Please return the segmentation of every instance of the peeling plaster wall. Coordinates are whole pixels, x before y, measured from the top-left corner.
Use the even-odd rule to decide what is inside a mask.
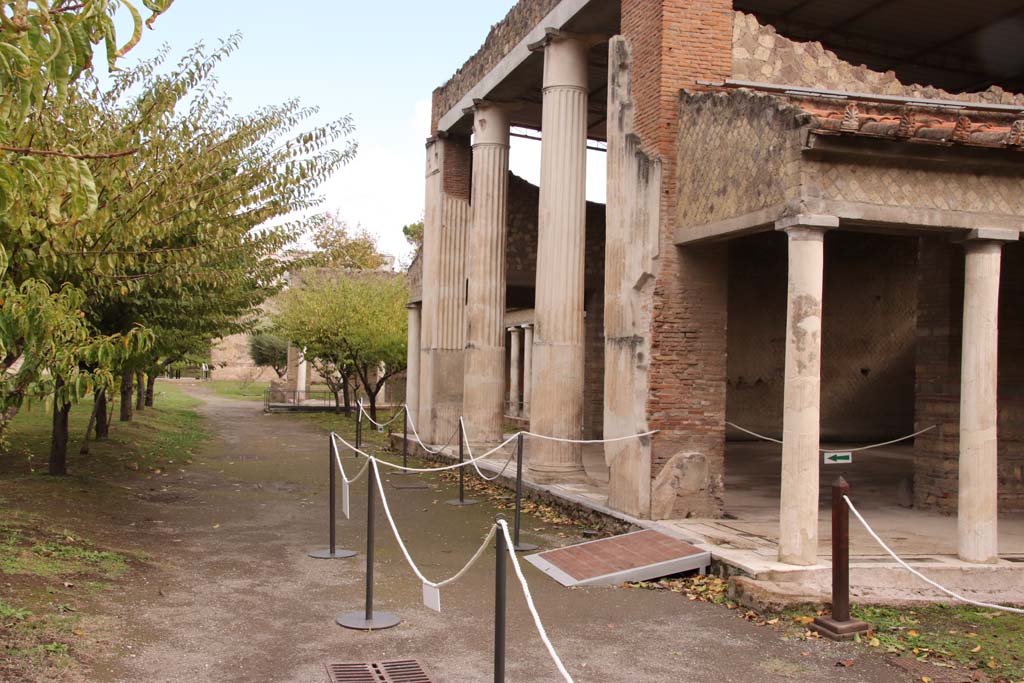
[[[914,362],[916,302],[912,295],[916,280],[917,238],[835,231],[826,235],[822,335],[821,430],[823,440],[846,441],[881,441],[914,432]],[[781,437],[783,410],[787,273],[786,235],[772,231],[732,241],[730,250],[728,370],[727,419],[759,433]],[[747,439],[746,434],[729,432],[731,438]]]
[[[1024,95],[1007,92],[997,87],[978,93],[951,93],[934,87],[915,84],[905,85],[898,80],[894,72],[880,72],[846,62],[817,42],[797,42],[779,35],[774,27],[760,24],[753,15],[736,12],[733,28],[733,58],[732,79],[825,89],[841,90],[901,96],[1006,104],[1024,104]]]

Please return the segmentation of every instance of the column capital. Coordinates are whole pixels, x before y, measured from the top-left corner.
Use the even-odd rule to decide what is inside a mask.
[[[533,323],[525,323],[519,326],[521,327],[525,330],[530,329],[533,327]]]
[[[821,237],[826,230],[839,228],[839,220],[837,216],[813,214],[801,214],[797,215],[784,217],[776,221],[775,226],[776,230],[786,232],[793,238],[816,239]]]
[[[582,33],[563,30],[551,27],[546,28],[544,37],[528,45],[528,50],[536,52],[540,51],[546,48],[550,45],[567,41],[575,41],[581,43],[588,49],[603,42],[610,37],[606,35],[597,33]]]
[[[592,35],[565,32],[548,28],[544,38],[530,45],[530,51],[544,51],[543,88],[568,88],[588,91],[588,55],[590,47],[600,41]]]
[[[473,147],[488,144],[500,145],[508,147],[510,143],[510,126],[509,107],[500,103],[476,99],[473,107],[467,108],[464,112],[473,116]]]
[[[1000,244],[1004,242],[1013,242],[1019,240],[1020,232],[1016,230],[1004,228],[977,228],[967,231],[961,238],[965,245],[972,245],[981,244],[986,242]]]
[[[423,304],[421,302],[410,302],[405,305],[406,310],[419,310]]]

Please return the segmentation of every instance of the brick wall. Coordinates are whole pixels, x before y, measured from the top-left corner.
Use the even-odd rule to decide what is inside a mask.
[[[697,79],[728,79],[732,70],[733,13],[731,0],[622,0],[621,32],[632,48],[631,85],[635,111],[634,125],[645,152],[663,163],[660,246],[652,308],[651,353],[647,407],[651,428],[663,430],[654,441],[651,476],[655,478],[670,459],[688,451],[700,451],[708,458],[710,499],[720,498],[724,453],[727,250],[723,247],[677,249],[671,239],[677,213],[676,170],[680,90],[699,90]],[[680,500],[670,513],[676,515],[690,514],[686,501]],[[680,157],[692,151],[679,147]],[[701,510],[702,515],[716,511]]]
[[[921,238],[919,261],[916,383],[916,429],[936,424],[937,428],[918,437],[915,443],[914,489],[916,506],[954,513],[957,507],[960,377],[964,272],[964,251],[960,245],[951,244],[942,237]],[[999,319],[999,506],[1001,511],[1024,510],[1024,364],[1021,360],[1024,349],[1024,246],[1013,243],[1003,248]]]
[[[452,197],[467,202],[471,201],[472,173],[472,150],[469,137],[459,136],[448,136],[445,141],[445,147],[443,177],[443,192]]]

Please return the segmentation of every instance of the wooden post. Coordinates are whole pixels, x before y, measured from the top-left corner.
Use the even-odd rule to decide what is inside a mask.
[[[870,629],[869,624],[850,618],[849,579],[849,510],[845,498],[850,492],[850,486],[841,475],[832,485],[832,613],[830,617],[817,617],[810,626],[811,629],[828,638],[835,640],[852,639],[855,635],[864,633]]]

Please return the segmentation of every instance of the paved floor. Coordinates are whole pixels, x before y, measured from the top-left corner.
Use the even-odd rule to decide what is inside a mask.
[[[102,666],[97,681],[238,683],[258,680],[279,683],[324,683],[324,662],[418,657],[440,683],[478,683],[491,679],[493,566],[489,557],[457,584],[442,591],[442,614],[423,608],[420,589],[382,522],[378,527],[377,599],[379,607],[400,614],[404,623],[393,630],[370,634],[345,630],[333,624],[338,613],[361,608],[363,596],[363,558],[323,562],[306,557],[307,550],[324,543],[324,433],[287,415],[261,415],[260,404],[203,395],[203,411],[216,435],[201,451],[192,469],[160,480],[159,500],[141,501],[140,534],[158,539],[151,554],[161,568],[144,584],[131,586],[114,598],[131,637],[124,649]],[[578,683],[806,681],[897,683],[914,678],[891,667],[880,652],[859,645],[784,639],[778,629],[755,626],[722,607],[690,602],[676,594],[620,588],[565,589],[529,566],[523,567],[555,646]],[[469,508],[446,507],[452,488],[431,481],[429,490],[392,491],[391,503],[411,550],[429,577],[452,574],[477,546],[495,511],[484,504]],[[527,683],[558,680],[513,583],[509,611],[508,681]],[[343,545],[358,547],[364,538],[362,487],[353,490],[352,519],[338,524]],[[527,539],[550,547],[578,540],[560,537],[539,520],[529,519]],[[852,659],[854,666],[836,667],[836,661]]]

